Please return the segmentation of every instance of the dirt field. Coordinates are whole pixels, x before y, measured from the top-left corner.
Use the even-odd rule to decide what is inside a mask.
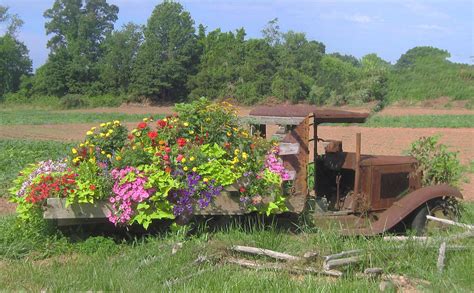
[[[456,129],[444,128],[366,128],[357,126],[343,127],[326,127],[319,127],[319,136],[326,139],[342,139],[344,151],[354,151],[356,131],[362,133],[362,152],[369,154],[392,155],[399,155],[409,147],[410,143],[420,137],[441,134],[441,142],[449,145],[452,150],[459,151],[459,155],[463,164],[467,164],[474,159],[474,128],[462,128]],[[96,124],[70,124],[68,125],[28,125],[0,126],[0,138],[14,138],[68,141],[82,140],[86,131]],[[390,107],[381,112],[381,115],[394,116],[407,115],[474,114],[474,110],[469,110],[460,108],[454,109],[440,109],[413,107]],[[168,114],[172,112],[172,107],[123,106],[116,108],[102,108],[83,110],[77,110],[84,112],[111,112]],[[466,200],[474,201],[474,174],[468,174],[469,183],[464,183],[461,187]],[[12,210],[12,205],[5,203],[4,199],[0,198],[0,214]],[[247,115],[251,108],[242,106],[239,110],[239,115]],[[364,112],[367,108],[345,108],[355,111]],[[126,123],[129,129],[135,127],[135,123]]]

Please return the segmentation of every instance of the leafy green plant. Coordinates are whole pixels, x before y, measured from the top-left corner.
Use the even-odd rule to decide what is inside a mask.
[[[409,151],[409,154],[417,159],[419,163],[419,170],[422,174],[422,181],[423,185],[429,185],[446,183],[455,186],[459,185],[463,172],[463,168],[458,158],[458,153],[456,152],[449,151],[446,145],[439,143],[439,136],[433,136],[429,137],[423,137],[413,143]]]

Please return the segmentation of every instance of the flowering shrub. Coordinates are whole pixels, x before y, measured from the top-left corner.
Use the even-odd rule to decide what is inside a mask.
[[[213,103],[203,98],[189,104],[176,104],[176,114],[156,121],[147,117],[128,133],[119,121],[104,123],[97,128],[93,127],[86,134],[86,140],[71,150],[67,162],[44,162],[28,167],[19,176],[12,191],[25,215],[34,206],[41,206],[49,197],[66,198],[67,204],[80,203],[93,203],[98,200],[107,200],[111,206],[110,221],[116,225],[127,225],[137,223],[147,228],[154,219],[186,219],[199,210],[208,208],[227,186],[237,186],[241,204],[243,209],[269,214],[287,211],[286,200],[282,186],[284,181],[289,179],[289,174],[278,155],[278,146],[260,137],[252,136],[240,126],[234,108],[229,103]]]

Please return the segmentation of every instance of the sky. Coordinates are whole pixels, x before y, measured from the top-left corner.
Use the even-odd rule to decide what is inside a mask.
[[[335,0],[252,0],[184,0],[179,1],[191,14],[196,24],[203,24],[210,30],[220,28],[224,31],[233,31],[244,26],[248,38],[261,37],[261,31],[270,20],[278,17],[281,31],[291,30],[306,33],[308,39],[324,42],[328,53],[336,52],[353,55],[359,58],[370,53],[376,53],[384,59],[393,63],[407,50],[416,46],[432,46],[448,50],[451,54],[450,61],[474,64],[474,0],[433,0],[429,1],[415,0]],[[34,69],[40,66],[47,60],[48,50],[45,45],[50,36],[45,35],[43,12],[52,6],[54,0],[0,0],[0,5],[10,6],[10,13],[17,13],[25,23],[17,37],[29,47]],[[161,2],[157,0],[107,0],[120,8],[119,18],[115,25],[116,29],[129,22],[145,24],[155,6]]]

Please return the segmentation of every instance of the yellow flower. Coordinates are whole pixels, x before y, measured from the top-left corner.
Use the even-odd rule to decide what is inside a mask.
[[[239,131],[237,130],[239,129],[234,127],[233,129],[235,132]]]
[[[105,151],[101,151],[101,154],[105,155],[107,153]]]
[[[187,126],[188,128],[189,124],[188,122],[184,122],[183,124],[186,128]]]
[[[204,182],[208,182],[209,181],[208,178],[204,178],[203,181]]]
[[[82,143],[78,146],[83,147],[84,147],[84,143]]]
[[[139,136],[140,138],[141,134],[140,132],[136,132],[135,134],[138,138]]]
[[[110,129],[109,128],[108,133],[112,134],[114,132],[112,131],[114,130]]]
[[[166,118],[164,118],[163,121],[166,122],[169,120]]]
[[[93,132],[92,131],[88,131],[87,130],[86,135],[91,136],[89,135],[93,135]]]
[[[195,168],[194,166],[192,169],[193,172],[196,172],[197,170],[196,166]]]
[[[210,118],[206,118],[205,120],[206,122],[210,122],[212,120]]]
[[[227,136],[229,137],[233,135],[232,134],[231,132],[227,132]]]
[[[77,157],[73,159],[74,164],[75,163],[79,162],[80,158],[78,157]]]
[[[101,123],[100,126],[101,127],[105,127],[107,125],[105,123]]]
[[[91,130],[92,131],[96,130],[96,127],[91,127],[90,131]]]
[[[245,152],[242,153],[242,157],[245,161],[248,157],[248,154]]]
[[[183,168],[184,171],[188,171],[188,167],[186,166],[184,167]]]
[[[106,125],[106,126],[110,126],[112,123],[111,122],[107,122]]]
[[[120,125],[120,121],[116,120],[112,122],[116,125]]]
[[[71,150],[73,154],[77,154],[77,150],[75,148],[71,148],[73,149]]]
[[[193,157],[194,156],[190,157],[190,161],[194,161],[196,159]]]
[[[111,154],[107,154],[107,158],[111,158],[112,157]]]
[[[116,160],[119,161],[122,159],[121,156],[116,156]]]
[[[138,131],[136,130],[138,129],[134,129],[130,132],[133,134]]]
[[[110,133],[106,133],[105,136],[105,137],[109,137],[110,135]]]
[[[104,133],[100,133],[100,137],[104,137],[106,135]]]
[[[238,157],[234,157],[233,162],[232,160],[232,164],[235,164],[239,162],[239,161]]]
[[[150,120],[147,118],[143,118],[143,122],[148,122]]]
[[[182,158],[181,162],[184,163],[186,162],[186,158]]]
[[[239,149],[235,149],[234,152],[235,155],[237,156],[239,154],[240,150]]]
[[[194,133],[194,131],[192,130],[188,132],[190,133],[189,134],[193,135]]]
[[[134,150],[136,150],[137,147],[135,145],[131,148]]]

